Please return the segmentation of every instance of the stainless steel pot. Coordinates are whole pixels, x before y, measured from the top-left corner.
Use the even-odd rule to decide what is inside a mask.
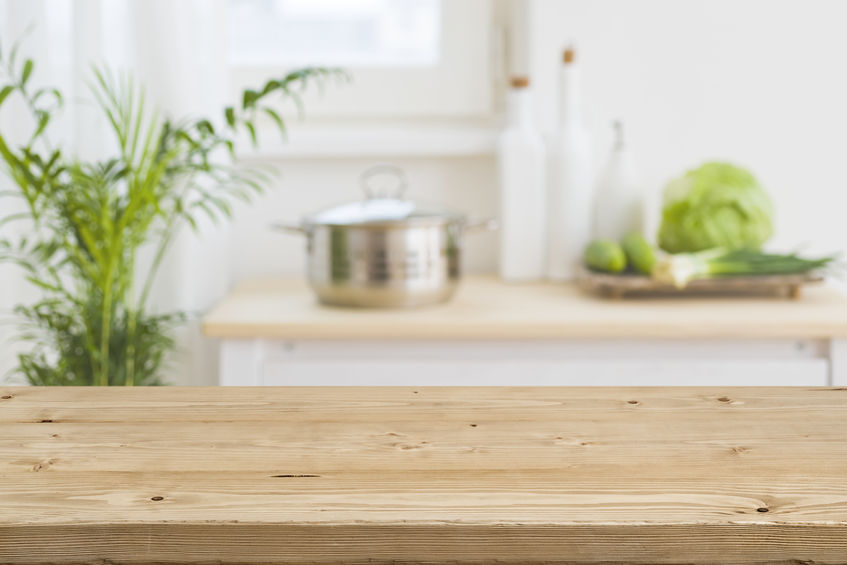
[[[408,183],[402,169],[386,165],[378,165],[367,170],[361,177],[366,199],[325,210],[306,218],[298,225],[275,224],[275,229],[305,234],[307,238],[308,262],[307,268],[308,280],[321,302],[334,305],[366,307],[391,307],[414,306],[438,303],[448,300],[455,292],[460,276],[461,239],[466,231],[477,229],[494,229],[493,220],[472,221],[460,214],[448,210],[421,205],[402,198]],[[388,175],[395,185],[393,191],[377,190],[378,178],[385,180]]]

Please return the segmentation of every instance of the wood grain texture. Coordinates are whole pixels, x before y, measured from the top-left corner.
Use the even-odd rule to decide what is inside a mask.
[[[670,283],[657,281],[646,275],[630,273],[616,274],[596,272],[584,267],[577,271],[577,284],[587,291],[613,298],[631,298],[638,295],[649,294],[669,295],[678,297],[689,295],[704,298],[713,298],[717,295],[731,294],[753,296],[780,296],[796,300],[801,297],[803,287],[823,283],[825,279],[821,274],[813,273],[798,274],[733,276],[696,279],[689,281],[685,287],[679,288]]]
[[[453,300],[447,304],[415,309],[358,309],[321,306],[302,280],[260,279],[242,283],[203,320],[206,335],[222,338],[333,339],[492,339],[648,338],[671,339],[694,338],[818,338],[847,337],[847,297],[826,286],[808,288],[799,299],[790,301],[780,297],[733,296],[713,297],[638,296],[622,301],[611,301],[566,284],[505,284],[492,277],[471,277],[463,282]]]
[[[624,563],[846,563],[847,553],[847,389],[749,388],[255,388],[7,388],[0,388],[0,563]]]

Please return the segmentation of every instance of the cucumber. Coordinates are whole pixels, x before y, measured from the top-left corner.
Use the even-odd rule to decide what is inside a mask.
[[[585,263],[591,270],[613,273],[621,273],[626,267],[626,256],[621,246],[616,242],[609,240],[594,240],[587,247],[584,254]]]
[[[650,275],[657,260],[654,249],[639,232],[630,232],[622,240],[621,245],[625,254],[628,263],[636,272],[647,275]]]

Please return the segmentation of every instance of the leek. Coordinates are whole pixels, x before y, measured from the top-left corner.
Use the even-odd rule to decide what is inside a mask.
[[[746,275],[802,274],[826,268],[836,258],[828,257],[813,259],[804,258],[794,254],[775,254],[746,249],[729,250],[717,248],[694,253],[683,253],[666,255],[657,262],[652,272],[652,276],[655,280],[683,288],[692,280],[705,278]]]

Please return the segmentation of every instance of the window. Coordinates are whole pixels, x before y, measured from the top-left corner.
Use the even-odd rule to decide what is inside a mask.
[[[489,0],[228,0],[229,56],[234,94],[243,87],[252,86],[294,67],[308,65],[342,66],[351,71],[353,84],[327,90],[322,96],[311,95],[306,101],[310,116],[355,118],[477,117],[490,115],[492,108],[490,48],[492,13]]]
[[[313,64],[380,67],[393,66],[432,66],[438,64],[440,53],[440,0],[404,0],[400,2],[388,0],[231,0],[229,36],[231,63],[237,65],[304,65]]]

